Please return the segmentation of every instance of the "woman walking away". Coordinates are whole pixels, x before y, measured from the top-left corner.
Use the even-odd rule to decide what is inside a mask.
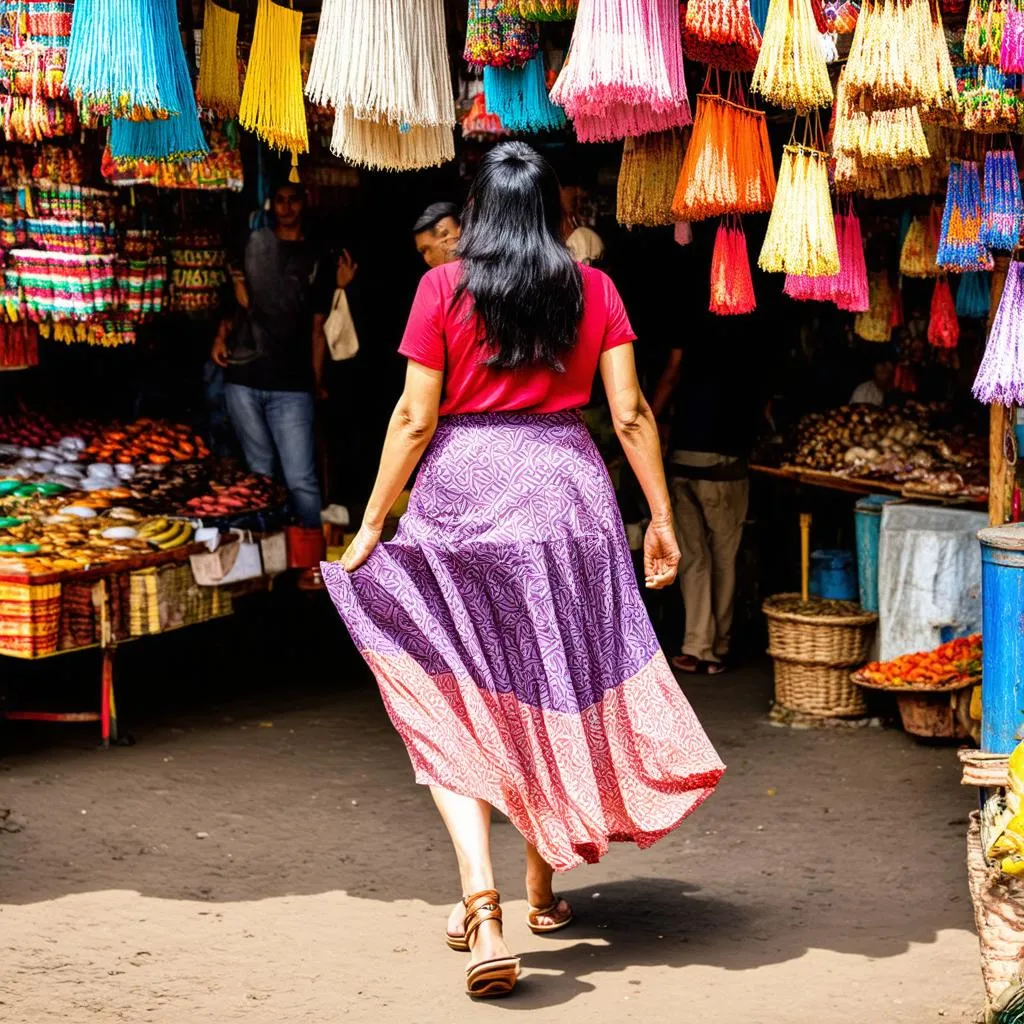
[[[484,159],[466,205],[458,261],[430,270],[421,281],[400,351],[409,360],[405,389],[390,423],[378,475],[361,529],[340,563],[324,564],[323,574],[338,610],[378,681],[387,710],[408,748],[418,782],[429,786],[455,846],[464,899],[448,921],[448,945],[470,951],[466,990],[473,996],[506,995],[516,984],[520,964],[504,943],[489,849],[490,807],[503,811],[526,839],[529,927],[541,934],[568,924],[573,911],[551,889],[552,872],[599,860],[614,840],[646,847],[671,831],[714,790],[724,768],[672,675],[644,609],[610,480],[577,410],[587,404],[598,365],[621,442],[652,509],[644,556],[646,586],[660,589],[674,581],[679,560],[655,421],[637,383],[628,318],[611,280],[598,270],[578,265],[560,238],[559,184],[549,165],[524,143],[498,145]],[[393,541],[379,544],[383,518],[423,457],[407,512]]]

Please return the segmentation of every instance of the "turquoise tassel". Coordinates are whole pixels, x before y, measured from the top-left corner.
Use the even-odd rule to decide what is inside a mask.
[[[168,118],[138,121],[116,118],[112,119],[110,140],[112,157],[117,161],[149,160],[156,161],[179,161],[199,159],[208,154],[209,148],[201,128],[192,85],[178,27],[175,0],[145,0],[149,5],[149,25],[156,64],[161,70],[160,93],[164,108],[176,110],[177,114]]]
[[[484,66],[484,89],[487,112],[498,117],[507,132],[536,132],[558,130],[566,125],[564,110],[550,101],[546,84],[543,54],[539,52],[520,68]]]
[[[984,319],[988,316],[990,307],[990,294],[989,275],[984,272],[966,272],[961,276],[955,300],[956,315],[966,318]]]

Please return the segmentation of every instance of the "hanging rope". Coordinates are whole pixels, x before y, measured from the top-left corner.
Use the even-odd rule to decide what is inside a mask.
[[[202,33],[202,44],[197,89],[197,98],[202,106],[224,118],[237,118],[240,102],[240,95],[237,50],[239,15],[218,5],[211,0],[206,0]]]
[[[298,154],[309,151],[300,59],[302,12],[285,8],[269,0],[259,0],[249,63],[239,109],[239,123],[276,149],[290,151],[292,159],[291,181],[298,181],[297,164]]]

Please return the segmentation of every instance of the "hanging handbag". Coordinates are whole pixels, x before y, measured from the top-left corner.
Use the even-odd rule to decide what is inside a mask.
[[[330,314],[325,322],[324,327],[331,358],[336,361],[346,360],[355,356],[359,348],[358,338],[346,295],[345,290],[340,288],[335,291]]]

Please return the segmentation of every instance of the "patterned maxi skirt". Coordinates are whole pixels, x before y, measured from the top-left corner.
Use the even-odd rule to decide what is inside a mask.
[[[502,811],[556,870],[599,860],[613,840],[648,846],[672,830],[711,793],[725,769],[680,689],[661,651],[642,601],[611,483],[598,451],[577,412],[542,415],[500,414],[455,416],[443,420],[424,458],[399,532],[351,576],[337,562],[323,565],[325,581],[336,607],[378,682],[388,714],[407,746],[419,782],[485,800]]]

